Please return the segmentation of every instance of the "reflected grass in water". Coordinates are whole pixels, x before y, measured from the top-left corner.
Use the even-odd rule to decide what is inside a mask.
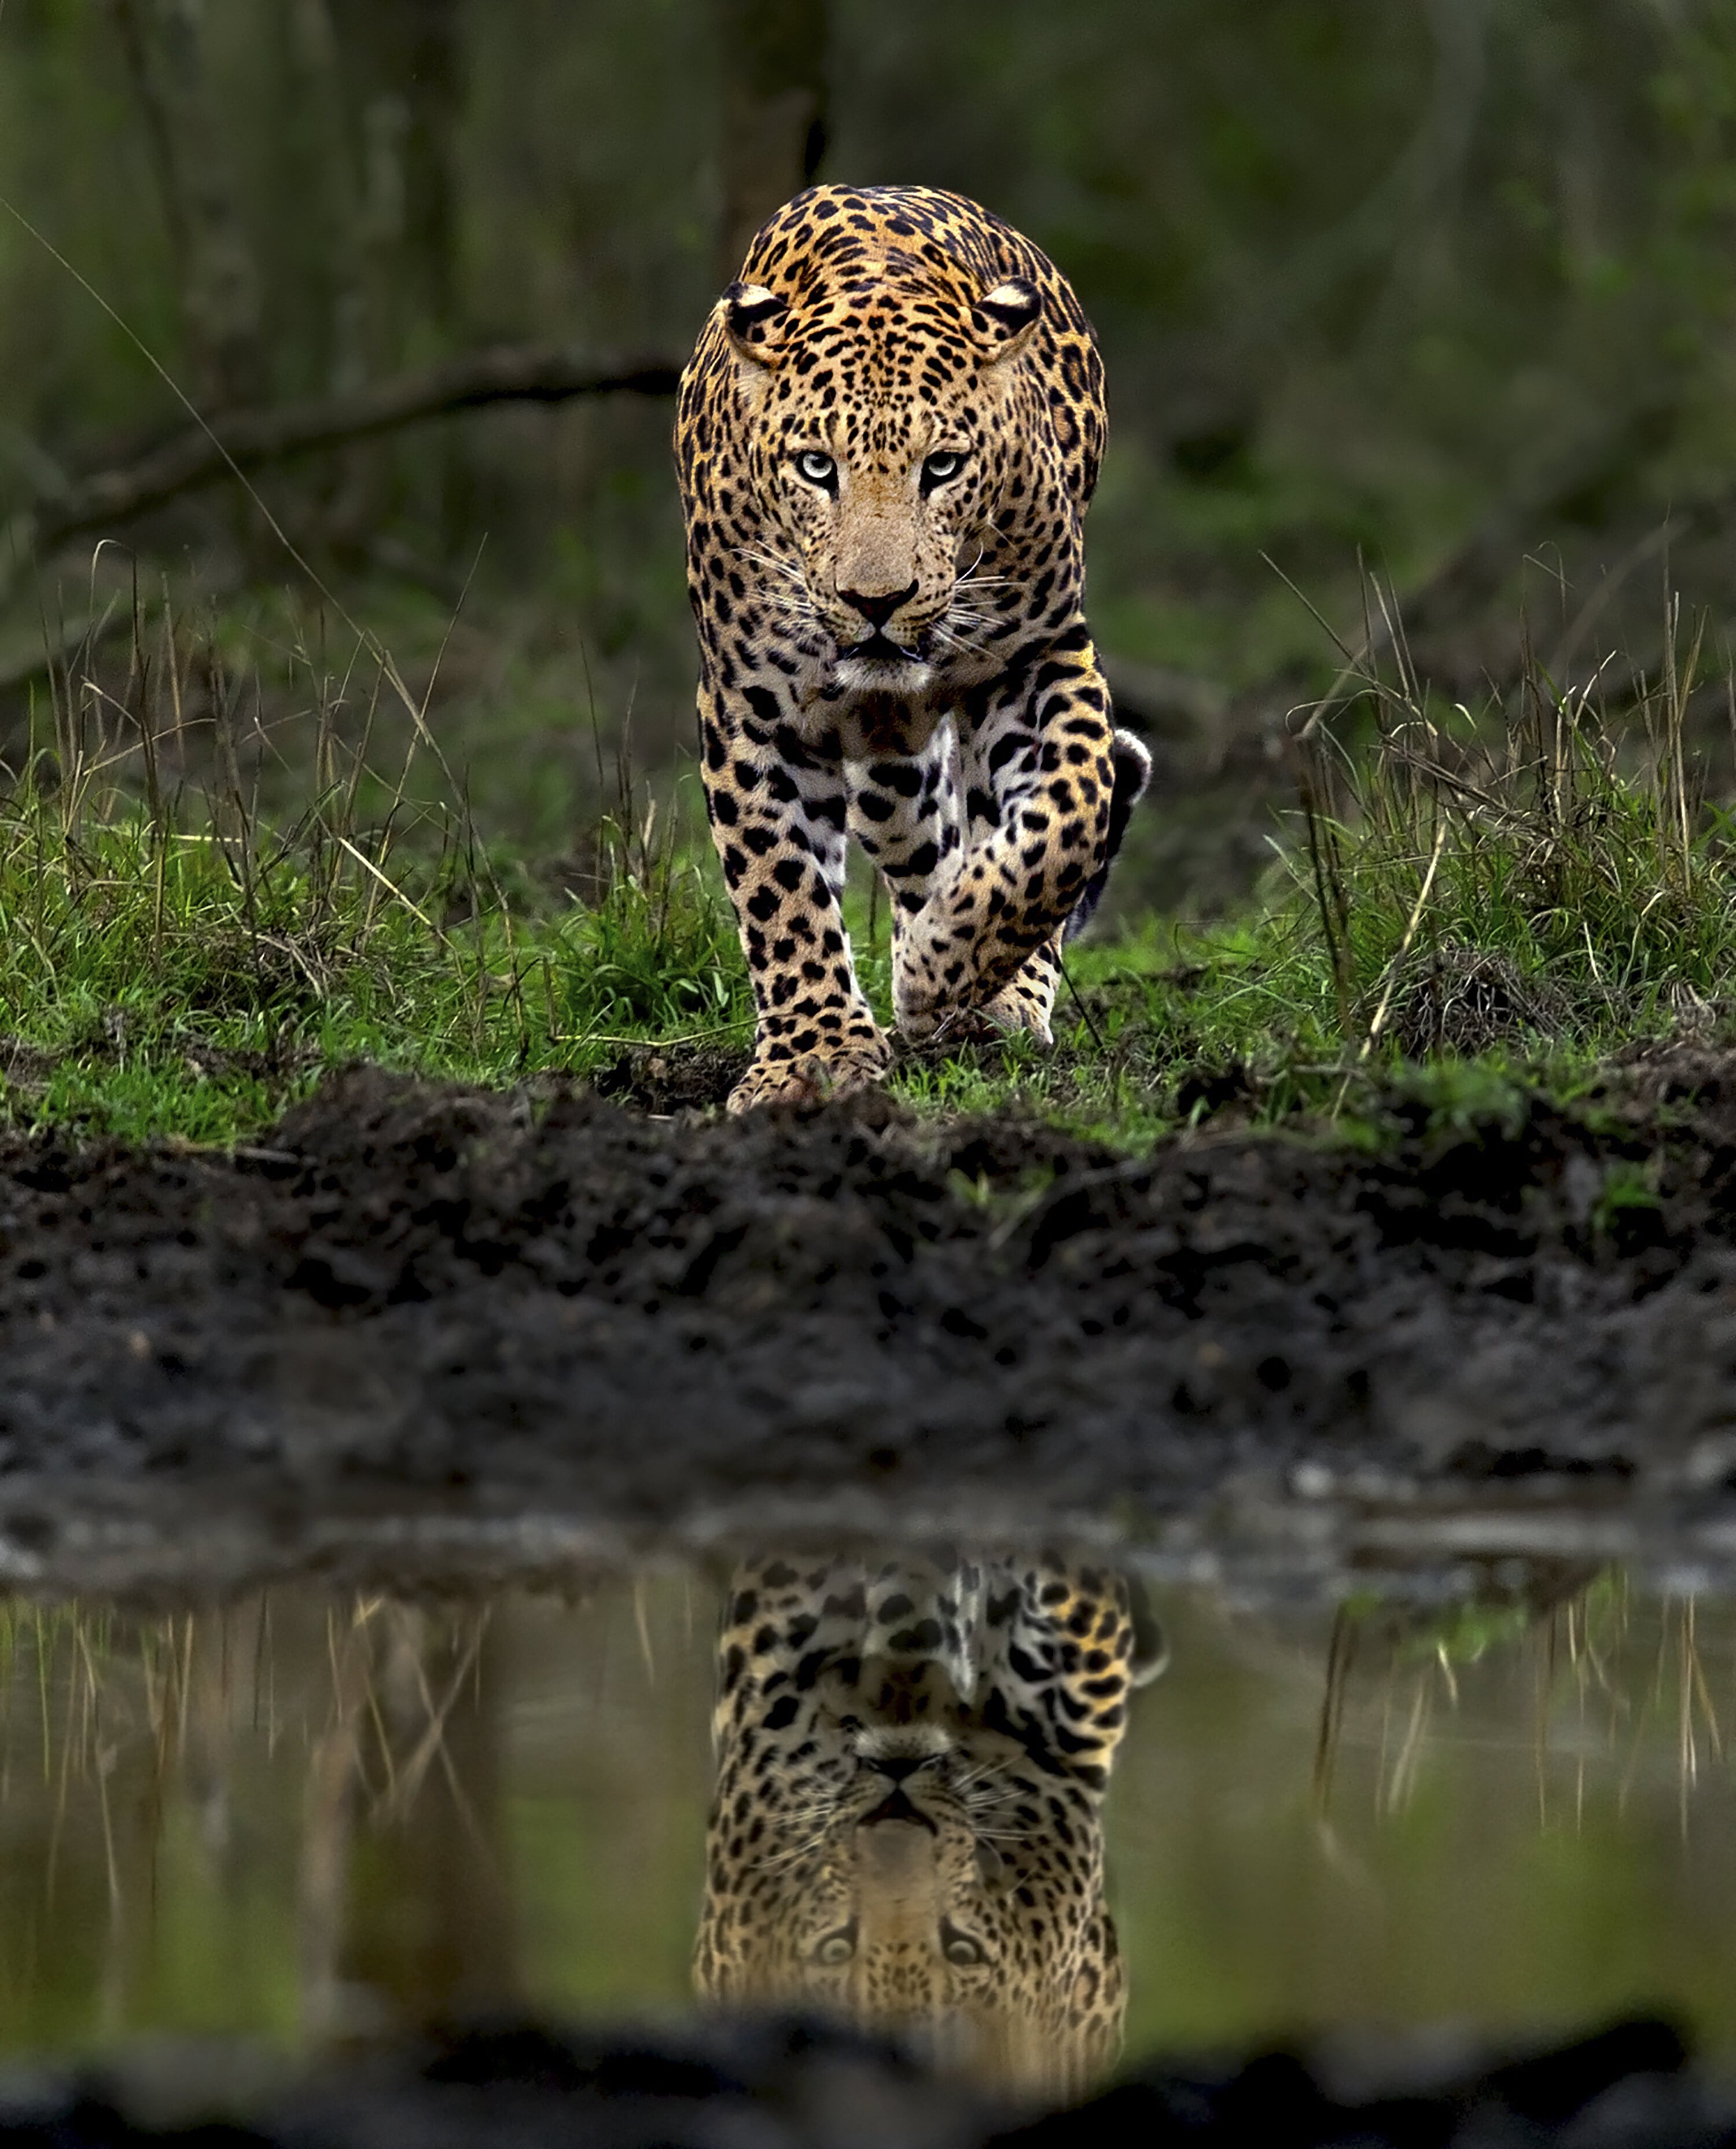
[[[152,1617],[93,1607],[0,1608],[0,2052],[88,2051],[142,2032],[244,2033],[294,2046],[380,2034],[451,2011],[511,2005],[591,2019],[685,2011],[702,1888],[717,1604],[711,1581],[670,1573],[601,1585],[571,1602],[510,1591],[484,1604],[330,1598],[313,1583],[273,1591],[218,1611]],[[1736,1605],[1644,1595],[1611,1577],[1424,1619],[1374,1603],[1281,1616],[1236,1613],[1205,1592],[1159,1592],[1172,1659],[1165,1679],[1138,1696],[1106,1804],[1108,1885],[1128,1965],[1130,2051],[1251,2042],[1340,2024],[1462,2021],[1505,2033],[1573,2027],[1627,2006],[1669,2006],[1724,2056],[1736,2055]]]
[[[1647,1598],[1604,1576],[1552,1603],[1495,1602],[1421,1618],[1373,1601],[1287,1625],[1228,1618],[1198,1598],[1170,1602],[1175,1665],[1135,1728],[1110,1828],[1110,1865],[1134,1969],[1131,2048],[1255,2041],[1356,2022],[1401,2026],[1449,2020],[1502,2033],[1559,2031],[1631,2007],[1668,2006],[1723,2053],[1736,2051],[1736,1790],[1720,1716],[1736,1699],[1736,1612],[1726,1603]]]
[[[491,1606],[423,1606],[375,1598],[334,1605],[314,1587],[274,1592],[219,1612],[153,1619],[82,1610],[11,1608],[0,1668],[0,2042],[12,2051],[91,2048],[131,2031],[247,2032],[287,2041],[373,2035],[442,2016],[521,2003],[591,2014],[684,2003],[707,1793],[707,1628],[694,1634],[688,1585],[678,1582],[579,1604],[510,1595]],[[668,1709],[650,1706],[652,1650]]]

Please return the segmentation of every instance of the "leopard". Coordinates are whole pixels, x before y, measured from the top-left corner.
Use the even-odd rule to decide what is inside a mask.
[[[1085,619],[1083,526],[1108,436],[1104,371],[1094,332],[1066,279],[1030,240],[971,199],[930,187],[818,184],[798,194],[766,221],[707,320],[679,384],[674,443],[699,655],[698,747],[708,820],[739,929],[756,1010],[753,1054],[727,1100],[730,1111],[845,1095],[881,1081],[894,1054],[861,985],[843,910],[848,843],[858,843],[888,895],[893,1031],[907,1046],[1024,1034],[1049,1046],[1064,943],[1092,917],[1152,762],[1145,744],[1113,721],[1113,701]]]
[[[866,1549],[843,1553],[764,1553],[744,1560],[732,1576],[719,1638],[704,1901],[693,1961],[697,1990],[713,2007],[800,2010],[903,2040],[940,2071],[1014,2096],[1054,2100],[1082,2092],[1111,2068],[1121,2046],[1126,1976],[1105,1895],[1102,1804],[1134,1692],[1164,1669],[1167,1647],[1142,1590],[1115,1569],[1046,1550],[1028,1554]]]

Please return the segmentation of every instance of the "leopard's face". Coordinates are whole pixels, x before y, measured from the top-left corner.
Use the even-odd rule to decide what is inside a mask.
[[[1003,520],[1010,501],[1063,491],[1058,474],[1032,471],[1031,385],[1019,362],[1040,318],[1040,299],[1029,284],[1004,282],[968,305],[953,294],[903,294],[885,288],[859,301],[848,295],[810,312],[754,286],[736,285],[722,303],[737,363],[737,396],[746,421],[749,466],[765,541],[747,554],[747,578],[759,582],[801,652],[843,693],[921,694],[941,672],[960,685],[991,674],[1001,660],[996,631],[1008,609]]]
[[[793,1771],[777,1808],[765,1810],[752,1849],[737,1867],[714,1863],[699,1967],[709,1997],[739,2004],[813,2009],[912,2039],[943,2067],[991,2083],[1058,2089],[1081,2086],[1113,2061],[1120,2034],[1124,1988],[1113,1926],[1101,1900],[1099,1821],[1089,1799],[1044,1782],[1021,1745],[979,1732],[967,1740],[930,1723],[922,1734],[859,1724],[839,1726],[833,1766]]]
[[[1126,1996],[1114,1926],[1104,1904],[1100,1797],[1120,1733],[1133,1647],[1119,1583],[1049,1611],[1039,1598],[1051,1571],[1035,1571],[1024,1588],[994,1569],[967,1584],[900,1561],[868,1579],[834,1564],[802,1574],[793,1563],[762,1566],[737,1593],[721,1653],[718,1780],[708,1839],[707,1893],[695,1962],[700,1990],[713,2002],[818,2011],[909,2038],[945,2068],[991,2084],[1061,2095],[1079,2091],[1114,2063]],[[1083,1640],[1065,1622],[1084,1612]]]
[[[737,1965],[747,1996],[819,2008],[868,2025],[915,2034],[941,2061],[965,2072],[1005,2080],[1054,2056],[1039,2049],[1063,2018],[1066,1996],[1049,1982],[1087,1942],[1094,1905],[1072,1895],[1066,1851],[1020,1748],[990,1739],[966,1744],[933,1727],[914,1754],[908,1737],[881,1729],[848,1733],[848,1765],[830,1783],[813,1784],[810,1804],[791,1819],[769,1860],[778,1883],[765,1905],[762,1951]],[[1094,1817],[1075,1809],[1071,1824],[1089,1839]]]

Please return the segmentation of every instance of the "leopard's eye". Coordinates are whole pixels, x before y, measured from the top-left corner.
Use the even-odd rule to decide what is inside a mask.
[[[922,471],[922,486],[925,491],[946,482],[957,476],[963,469],[966,457],[961,453],[949,451],[930,455],[924,461]]]
[[[829,1935],[821,1940],[814,1950],[814,1960],[823,1966],[835,1967],[849,1961],[853,1955],[855,1945],[853,1930],[847,1929]]]
[[[821,451],[804,450],[796,455],[794,460],[798,475],[810,484],[830,491],[835,486],[837,471],[834,458]]]
[[[951,1930],[943,1935],[943,1950],[947,1962],[959,1967],[972,1966],[983,1961],[983,1951],[979,1944],[956,1930]]]

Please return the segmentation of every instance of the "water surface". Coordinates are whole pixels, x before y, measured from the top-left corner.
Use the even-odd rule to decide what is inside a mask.
[[[158,1613],[13,1599],[0,1623],[0,2055],[16,2060],[110,2050],[147,2035],[244,2035],[301,2052],[372,2039],[456,2015],[521,2007],[559,2017],[673,2019],[694,2006],[691,1962],[703,1896],[719,1618],[731,1578],[727,1563],[451,1601],[280,1587],[213,1609]],[[1104,1803],[1105,1886],[1125,1960],[1128,2051],[1250,2045],[1336,2027],[1467,2025],[1506,2036],[1571,2031],[1627,2007],[1667,2007],[1725,2059],[1736,2057],[1736,1762],[1724,1742],[1736,1710],[1736,1604],[1646,1593],[1613,1570],[1511,1571],[1483,1599],[1418,1612],[1381,1603],[1249,1613],[1208,1590],[1154,1589],[1169,1667],[1136,1694]]]

